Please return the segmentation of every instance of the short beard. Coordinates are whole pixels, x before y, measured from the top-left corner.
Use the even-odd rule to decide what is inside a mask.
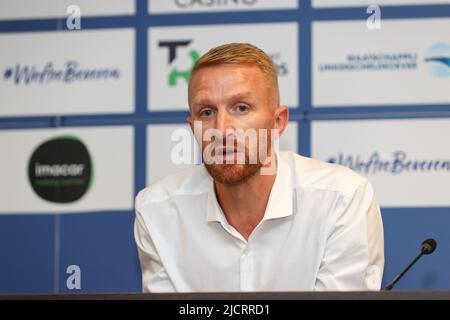
[[[210,164],[204,163],[205,167],[210,175],[214,181],[225,185],[230,187],[239,185],[244,183],[254,176],[259,173],[264,164],[263,163],[268,159],[260,159],[261,154],[258,154],[256,161],[251,161],[257,163],[251,163],[250,160],[249,154],[247,149],[244,156],[245,160],[244,164],[236,163],[214,163]],[[271,132],[269,131],[268,141],[267,144],[270,145],[271,141]],[[270,155],[271,147],[268,152]],[[260,147],[258,143],[258,151]],[[268,146],[263,146],[266,148]],[[265,156],[269,157],[270,160],[270,156]]]
[[[206,169],[214,180],[216,182],[223,184],[227,186],[236,186],[241,184],[247,181],[258,173],[262,166],[261,162],[254,164],[205,164]]]

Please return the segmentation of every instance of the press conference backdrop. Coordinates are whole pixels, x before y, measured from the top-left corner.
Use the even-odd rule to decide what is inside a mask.
[[[308,1],[280,0],[0,0],[0,275],[0,293],[100,292],[141,291],[140,272],[133,236],[133,200],[138,191],[167,174],[185,167],[172,162],[171,155],[180,142],[175,130],[188,127],[185,121],[187,115],[186,86],[193,63],[209,48],[226,42],[250,42],[264,49],[272,58],[278,70],[282,102],[290,107],[291,118],[288,129],[281,139],[280,149],[296,151],[304,155],[348,166],[366,176],[373,184],[382,209],[385,233],[386,264],[383,284],[389,282],[416,254],[423,238],[434,237],[439,244],[436,253],[423,259],[396,286],[400,289],[450,289],[450,142],[450,0],[314,0]],[[67,285],[75,271],[81,271],[80,288]],[[366,11],[371,4],[379,5],[382,23],[377,28],[376,11]],[[188,160],[198,163],[197,150],[192,145]]]

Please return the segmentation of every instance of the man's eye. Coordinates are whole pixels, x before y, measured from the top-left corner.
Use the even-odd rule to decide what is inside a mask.
[[[248,109],[248,106],[244,105],[238,105],[237,110],[241,113],[248,111],[249,107]]]
[[[200,112],[200,116],[206,117],[210,117],[213,113],[213,110],[209,109],[205,109]]]

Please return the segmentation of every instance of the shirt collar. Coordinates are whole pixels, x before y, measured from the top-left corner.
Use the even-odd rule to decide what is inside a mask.
[[[265,213],[263,220],[275,219],[289,216],[293,214],[293,192],[292,173],[288,165],[276,151],[277,169],[276,178],[271,191]],[[214,221],[223,222],[226,220],[222,210],[217,200],[216,194],[215,192],[213,179],[211,177],[208,189],[207,206],[207,221]]]

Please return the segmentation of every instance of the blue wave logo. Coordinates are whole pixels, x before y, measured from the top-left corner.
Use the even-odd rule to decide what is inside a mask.
[[[424,60],[428,65],[430,71],[435,77],[442,78],[450,76],[450,45],[445,43],[439,43],[432,46],[427,52],[427,56]]]
[[[359,155],[347,155],[340,153],[335,157],[331,157],[327,159],[328,162],[342,165],[350,168],[365,175],[381,173],[388,173],[394,175],[398,175],[404,173],[435,172],[450,172],[450,160],[432,159],[412,159],[408,157],[406,152],[402,151],[396,151],[391,154],[389,158],[382,158],[379,152],[374,152],[366,159]]]
[[[63,66],[63,68],[57,69],[52,62],[46,63],[42,68],[38,68],[34,65],[23,65],[18,63],[13,67],[6,68],[3,73],[3,78],[6,80],[12,80],[15,85],[26,84],[24,85],[37,84],[43,84],[55,82],[61,82],[67,84],[79,81],[89,81],[112,80],[116,80],[120,78],[120,71],[117,69],[110,69],[106,68],[102,69],[82,69],[77,61],[72,60],[66,62]]]

